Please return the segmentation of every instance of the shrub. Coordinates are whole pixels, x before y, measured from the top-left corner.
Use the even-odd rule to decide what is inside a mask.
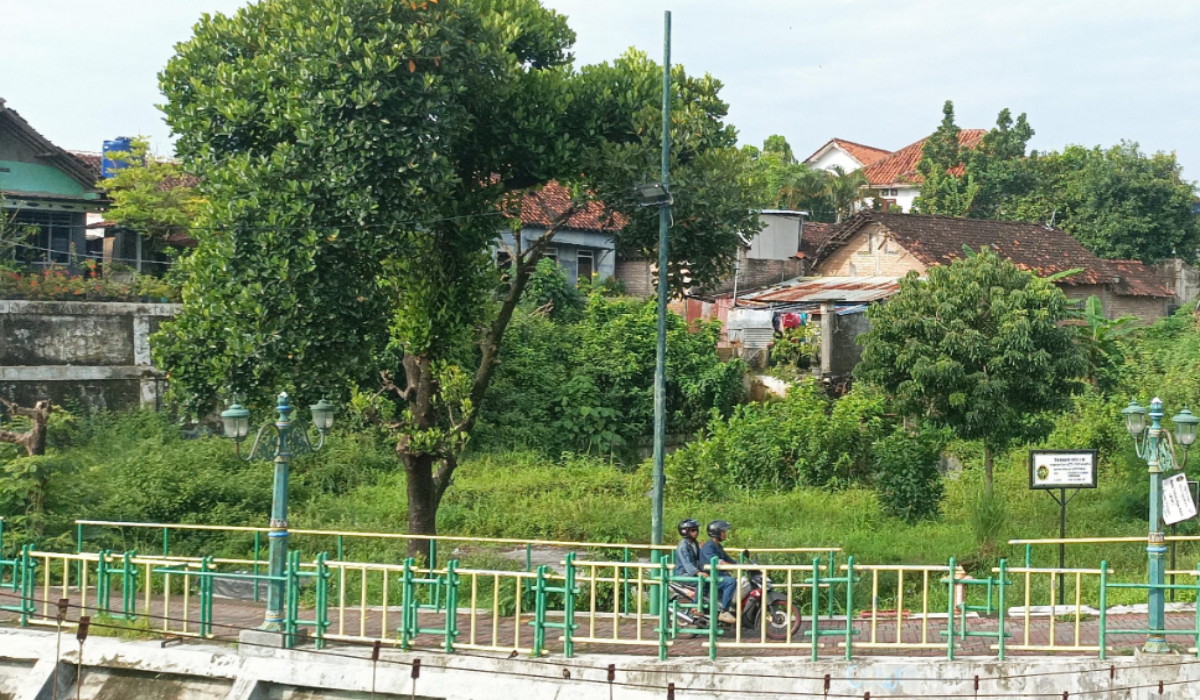
[[[656,313],[655,303],[625,298],[610,298],[593,291],[578,322],[559,322],[525,308],[514,316],[491,387],[481,409],[480,423],[474,437],[476,444],[485,449],[532,449],[554,458],[567,451],[627,457],[627,448],[650,436],[653,424],[653,386],[655,359]],[[743,362],[722,362],[716,353],[717,329],[712,324],[688,327],[683,319],[673,314],[668,319],[667,396],[668,432],[689,434],[700,430],[712,409],[725,416],[742,397]]]
[[[885,433],[890,422],[885,415],[883,399],[866,389],[855,389],[837,402],[829,401],[814,381],[807,381],[794,386],[785,399],[738,406],[727,420],[716,413],[710,419],[704,439],[693,442],[671,455],[666,466],[672,487],[695,497],[715,497],[732,487],[790,489],[800,485],[839,487],[863,480],[870,472],[870,446]]]
[[[939,469],[940,449],[943,442],[942,436],[929,431],[913,434],[901,427],[873,445],[874,468],[874,486],[884,512],[910,523],[938,515],[944,490]]]

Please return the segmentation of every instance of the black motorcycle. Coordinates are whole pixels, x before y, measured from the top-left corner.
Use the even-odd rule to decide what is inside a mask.
[[[742,584],[739,593],[741,600],[740,624],[742,629],[751,633],[763,629],[762,612],[766,610],[765,634],[771,640],[786,640],[790,637],[794,640],[798,639],[803,619],[796,605],[790,602],[784,593],[775,590],[769,579],[765,581],[762,570],[747,570],[742,572]],[[669,600],[673,613],[682,624],[694,627],[708,627],[709,619],[702,609],[681,607],[678,603],[691,603],[695,601],[697,591],[692,586],[671,581],[669,585]],[[707,586],[707,582],[700,584]]]

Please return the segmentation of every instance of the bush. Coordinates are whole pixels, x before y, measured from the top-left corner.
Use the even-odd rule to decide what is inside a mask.
[[[794,386],[785,399],[738,406],[727,420],[715,413],[710,419],[704,439],[689,444],[670,456],[667,463],[667,473],[672,486],[694,497],[717,497],[732,487],[786,490],[801,485],[837,487],[864,481],[871,471],[870,446],[887,431],[890,421],[884,415],[884,400],[868,390],[857,388],[836,402],[830,401],[813,380]]]
[[[629,458],[632,446],[651,435],[653,423],[653,386],[655,359],[656,313],[655,303],[625,298],[611,298],[592,292],[578,322],[559,322],[528,309],[518,311],[509,329],[491,387],[481,409],[480,422],[473,439],[481,449],[533,449],[546,456],[557,457],[566,451]],[[712,409],[725,416],[742,397],[743,362],[722,362],[716,353],[717,329],[712,324],[689,328],[683,319],[673,314],[668,319],[667,398],[669,432],[689,434],[700,430]]]
[[[938,515],[944,490],[939,470],[940,450],[943,443],[942,436],[932,432],[911,433],[901,427],[873,445],[874,467],[874,486],[884,513],[911,523]]]

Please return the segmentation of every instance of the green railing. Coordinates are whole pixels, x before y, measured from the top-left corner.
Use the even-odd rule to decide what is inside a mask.
[[[502,545],[558,545],[569,551],[559,561],[521,570],[469,566],[458,558],[424,564],[410,558],[398,564],[355,561],[290,551],[284,573],[286,644],[298,644],[307,628],[318,648],[332,641],[381,641],[408,649],[481,650],[573,657],[584,647],[640,647],[660,658],[681,654],[786,650],[815,659],[832,654],[846,657],[887,650],[940,650],[948,658],[985,649],[1002,659],[1013,653],[1061,653],[1107,657],[1110,640],[1129,635],[1161,634],[1185,637],[1200,656],[1200,618],[1193,612],[1178,629],[1154,630],[1108,614],[1110,596],[1144,599],[1153,585],[1117,578],[1105,561],[1096,569],[999,565],[985,574],[969,575],[952,558],[939,565],[868,564],[850,558],[834,566],[830,548],[811,550],[807,562],[797,562],[799,550],[759,551],[774,562],[741,562],[723,569],[738,580],[738,591],[756,570],[788,604],[780,618],[753,614],[754,596],[736,595],[733,612],[742,624],[718,626],[716,577],[675,577],[669,555],[647,562],[633,556],[645,545],[498,540]],[[226,638],[249,626],[245,606],[225,606],[215,599],[217,581],[248,581],[254,589],[273,579],[257,569],[255,560],[170,554],[169,539],[163,539],[167,554],[146,555],[135,550],[62,553],[34,551],[27,545],[9,559],[0,559],[0,609],[15,613],[19,624],[58,624],[58,600],[66,598],[78,614],[98,614],[157,633]],[[1158,587],[1200,596],[1200,569],[1168,571],[1187,581]],[[670,595],[671,583],[705,588],[704,596],[677,599]],[[590,551],[604,556],[578,559],[574,551]],[[339,533],[346,537],[375,537],[382,533]]]

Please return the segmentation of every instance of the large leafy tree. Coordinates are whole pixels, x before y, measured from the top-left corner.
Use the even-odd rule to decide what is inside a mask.
[[[1196,185],[1183,179],[1181,169],[1172,153],[1143,154],[1136,143],[1123,142],[1111,148],[1070,146],[1059,152],[1025,154],[1027,145],[1034,132],[1023,113],[1014,119],[1007,108],[998,113],[996,125],[971,149],[960,148],[952,101],[944,104],[942,124],[926,142],[918,168],[925,180],[914,208],[921,213],[976,218],[1050,222],[1071,234],[1096,255],[1112,259],[1135,259],[1152,262],[1175,256],[1194,261],[1200,241],[1200,219],[1194,215]]]
[[[851,214],[866,195],[867,180],[861,171],[846,172],[837,166],[831,171],[814,169],[797,161],[789,144],[782,135],[771,135],[765,141],[761,150],[752,146],[743,146],[743,153],[750,159],[750,176],[753,188],[757,193],[756,204],[763,207],[782,208],[809,211],[813,221],[839,222]]]
[[[1067,410],[1087,365],[1073,338],[1073,331],[1059,324],[1070,316],[1069,302],[1050,280],[1040,278],[991,252],[979,252],[945,266],[931,267],[925,280],[912,273],[901,282],[901,290],[885,304],[872,307],[869,316],[873,328],[864,337],[864,353],[855,376],[885,389],[904,414],[953,431],[962,439],[983,441],[985,460],[985,485],[990,494],[994,455],[1016,441],[1044,437],[1050,428],[1047,412]]]
[[[233,16],[205,16],[160,76],[168,122],[178,135],[177,152],[200,175],[207,200],[198,229],[199,247],[188,260],[183,312],[156,337],[155,351],[180,399],[204,408],[221,392],[236,391],[261,404],[274,389],[285,386],[305,400],[353,386],[387,389],[400,410],[389,427],[408,478],[408,529],[421,534],[436,533],[436,513],[488,388],[507,326],[536,263],[564,221],[591,196],[600,196],[629,219],[618,244],[637,250],[654,249],[657,213],[632,206],[632,184],[657,180],[660,69],[634,52],[612,63],[574,71],[569,51],[574,38],[563,17],[530,0],[278,0],[246,7]],[[700,280],[717,277],[731,267],[738,234],[754,232],[734,130],[723,123],[726,108],[711,77],[691,78],[676,68],[673,83],[673,251]],[[555,178],[577,196],[538,239],[513,250],[513,265],[501,283],[489,253],[520,195]]]
[[[921,213],[976,218],[1000,218],[1011,204],[1012,198],[1027,193],[1034,182],[1025,162],[1025,146],[1034,133],[1023,113],[1014,120],[1007,107],[998,114],[995,126],[973,148],[963,149],[960,140],[960,128],[956,125],[953,103],[947,100],[943,108],[943,119],[938,128],[925,143],[917,169],[924,178],[920,195],[913,206]]]
[[[963,171],[963,156],[959,140],[960,128],[956,125],[953,103],[949,99],[943,105],[943,119],[936,131],[926,140],[917,169],[923,179],[920,194],[914,202],[914,210],[920,213],[964,217],[971,208],[977,189],[970,174]]]
[[[1200,223],[1193,210],[1197,195],[1194,184],[1184,180],[1175,155],[1161,152],[1148,155],[1142,152],[1136,143],[1123,142],[1111,148],[1069,146],[1062,151],[1033,155],[1026,164],[1035,185],[1022,196],[1015,198],[1004,213],[1007,218],[1038,221],[1052,221],[1100,257],[1116,259],[1137,259],[1152,262],[1176,256],[1194,261],[1200,241]]]

